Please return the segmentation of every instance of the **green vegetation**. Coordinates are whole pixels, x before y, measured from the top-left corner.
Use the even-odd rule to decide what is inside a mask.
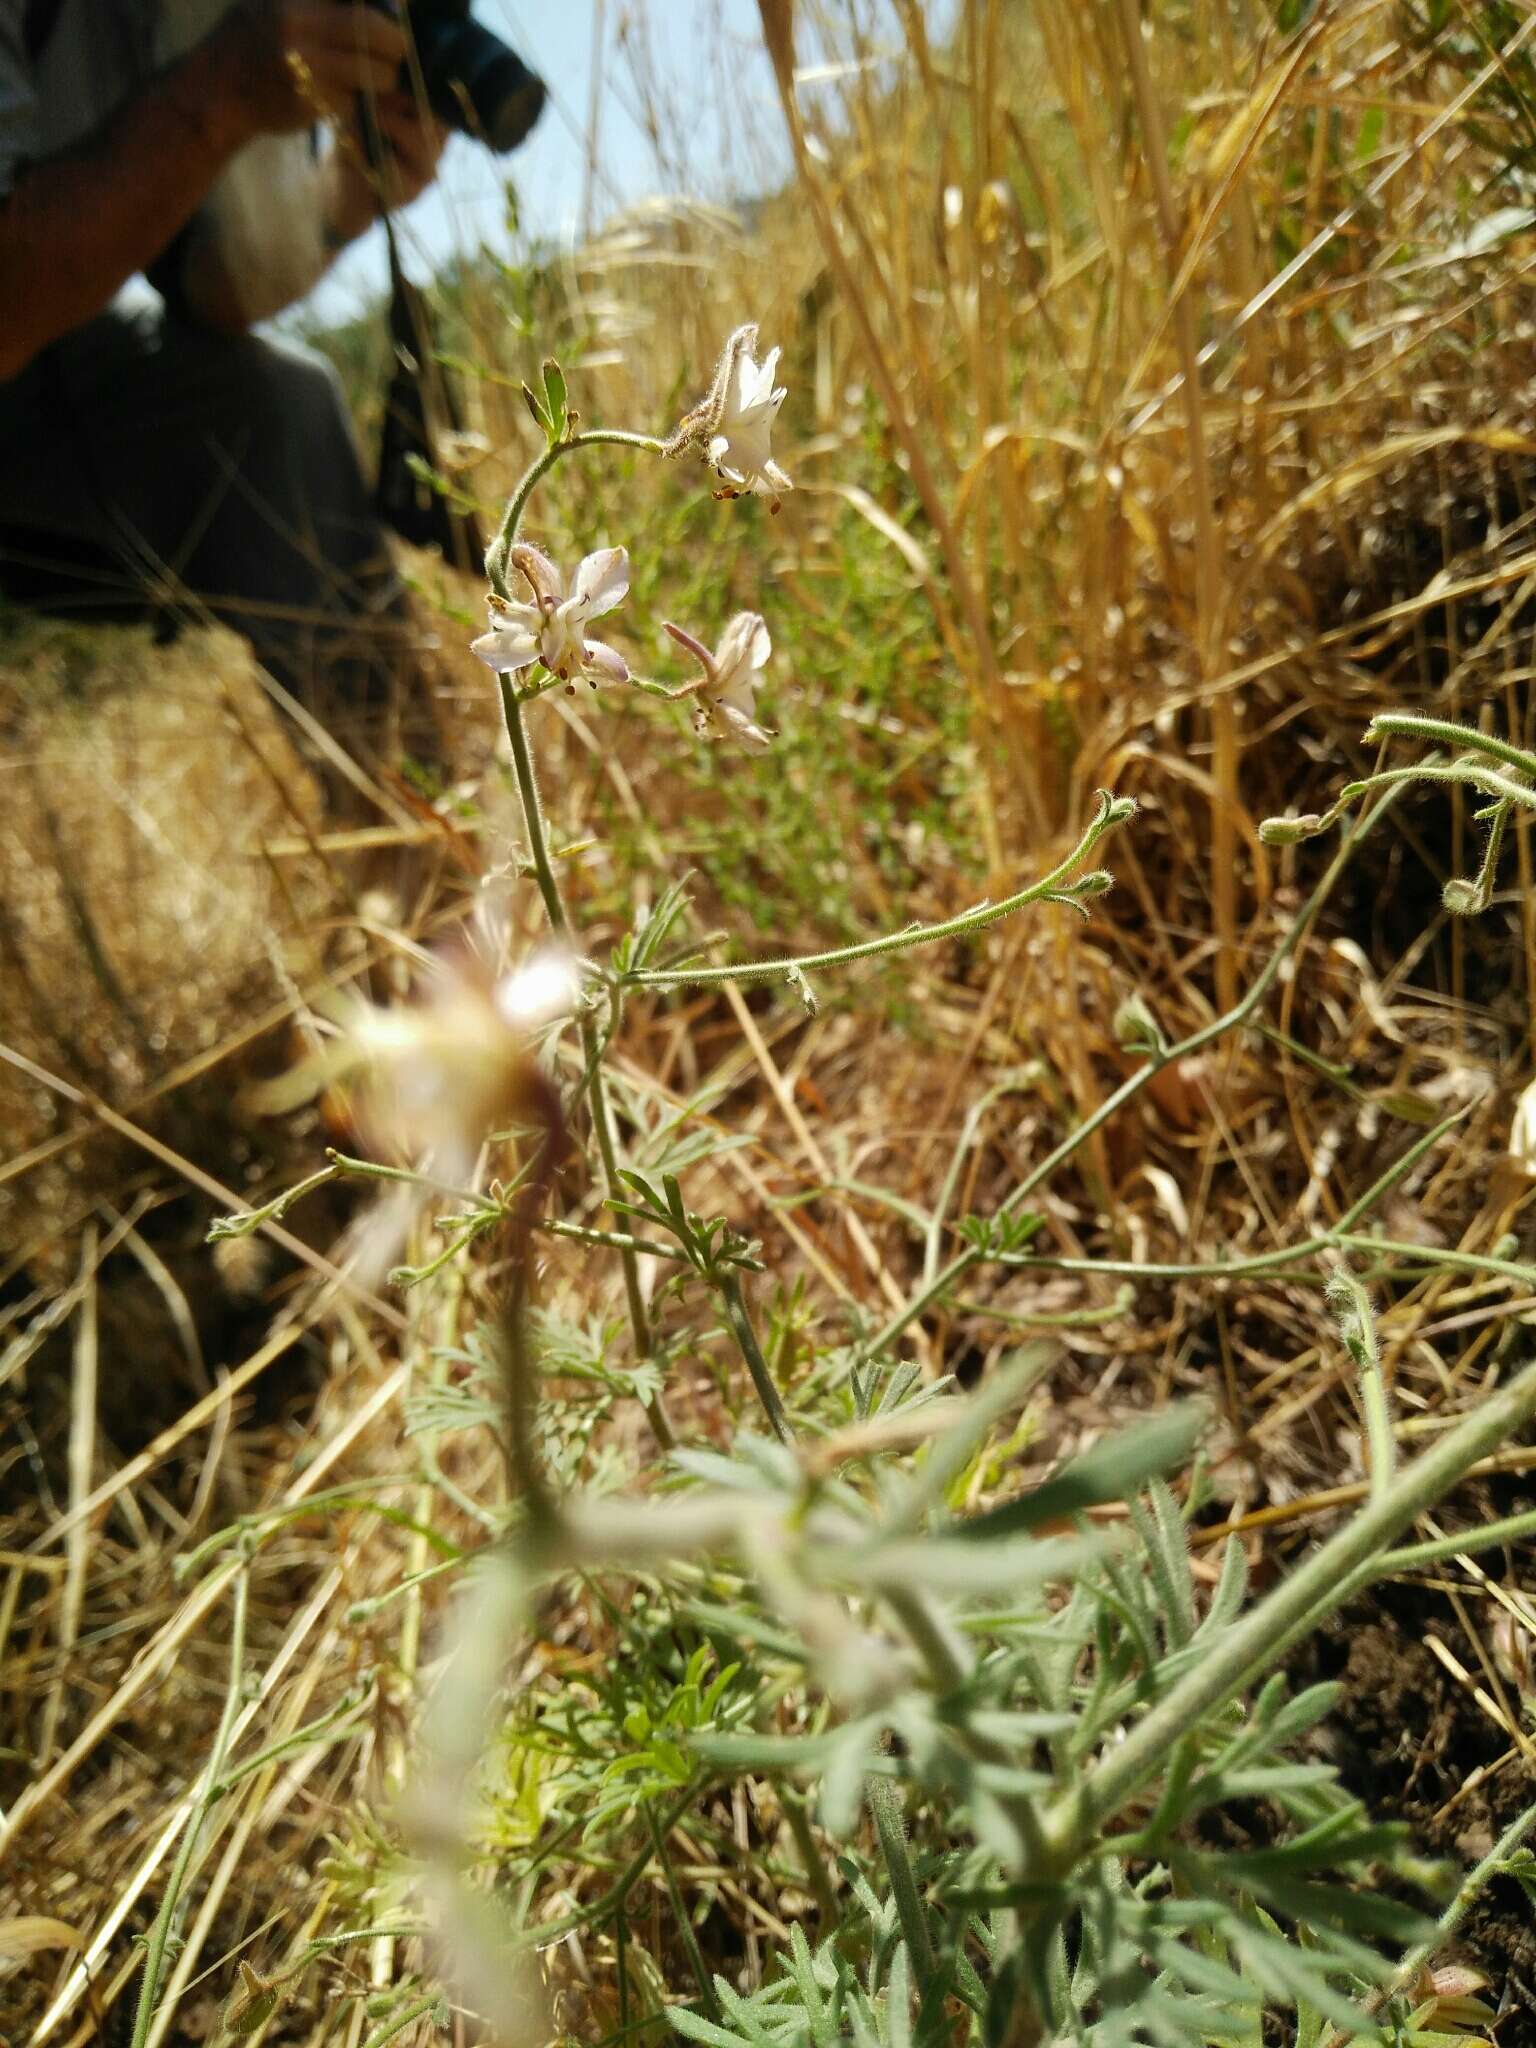
[[[712,2048],[1519,2045],[1531,1859],[1531,1364],[1536,760],[1522,339],[1524,18],[1499,5],[1426,14],[1042,0],[1026,14],[968,0],[944,49],[904,4],[896,64],[855,9],[763,4],[797,181],[746,224],[684,206],[568,259],[469,265],[443,285],[442,354],[473,436],[442,475],[494,531],[490,645],[477,588],[417,559],[476,763],[427,785],[462,873],[408,923],[359,909],[364,965],[291,1006],[304,1034],[258,1098],[297,1138],[211,1232],[238,1250],[354,1194],[352,1296],[325,1270],[278,1335],[326,1349],[328,1384],[217,1513],[187,1459],[167,1633],[199,1740],[95,1918],[44,1902],[85,1948],[135,1882],[148,1940],[107,1985],[142,2048],[196,2024],[270,2042],[702,2043]],[[797,488],[719,504],[699,447],[668,444],[728,332],[749,317],[786,350],[774,446]],[[60,1575],[90,1586],[102,1722],[155,1750],[133,1702],[169,1670],[75,1542]],[[57,1879],[82,1831],[61,1795],[81,1759],[45,1744],[9,1820]],[[630,550],[623,607],[591,613],[632,674],[610,681],[544,585]],[[743,611],[768,621],[770,664],[698,675],[662,621],[717,649]],[[76,1485],[4,1553],[87,1525],[94,1495]],[[377,375],[358,332],[333,343],[363,388]],[[83,2026],[84,1976],[49,1992]],[[1367,1645],[1409,1674],[1371,1681]]]

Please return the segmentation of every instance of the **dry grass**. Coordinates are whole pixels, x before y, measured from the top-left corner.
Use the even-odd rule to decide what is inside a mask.
[[[1136,988],[1174,1038],[1208,1019],[1266,950],[1314,870],[1258,847],[1257,817],[1321,805],[1353,768],[1370,711],[1411,701],[1531,740],[1531,353],[1524,237],[1477,247],[1474,229],[1504,200],[1466,71],[1418,48],[1379,0],[1321,10],[1292,38],[1212,4],[1156,10],[1147,36],[1132,5],[965,0],[953,44],[936,47],[913,0],[874,22],[860,8],[762,3],[798,179],[751,224],[696,204],[638,213],[543,276],[532,335],[510,345],[497,291],[460,303],[470,424],[492,447],[461,479],[491,503],[531,452],[515,381],[555,351],[588,419],[662,425],[701,385],[720,335],[748,309],[794,356],[797,481],[770,558],[785,597],[819,599],[850,514],[896,559],[972,712],[976,832],[985,866],[1012,875],[1075,818],[1100,782],[1139,796],[1142,822],[1115,850],[1122,888],[1088,935],[1057,912],[915,969],[902,1022],[707,1002],[632,1012],[619,1071],[642,1104],[669,1105],[712,1080],[753,1144],[721,1163],[721,1199],[824,1313],[898,1298],[919,1274],[924,1246],[883,1204],[816,1191],[851,1180],[926,1203],[956,1166],[954,1212],[985,1212],[1074,1117],[1091,1113],[1127,1068],[1109,1021]],[[0,1528],[0,1737],[14,1785],[0,1897],[76,1932],[0,1976],[13,2039],[86,2044],[120,2012],[192,1779],[221,1711],[227,1570],[183,1594],[170,1565],[219,1522],[363,1482],[459,1541],[474,1524],[420,1481],[400,1402],[429,1345],[463,1333],[494,1285],[478,1268],[426,1308],[351,1303],[322,1245],[258,1312],[222,1315],[213,1351],[138,1221],[179,1189],[177,1145],[159,1138],[153,1177],[85,1193],[81,1226],[42,1233],[65,1282],[15,1289],[0,1330],[7,1516]],[[1393,1198],[1391,1235],[1483,1252],[1509,1233],[1531,1257],[1530,1183],[1503,1160],[1512,1095],[1530,1075],[1536,897],[1523,825],[1512,893],[1482,925],[1446,924],[1438,889],[1475,859],[1471,820],[1411,806],[1302,952],[1272,1021],[1334,1072],[1257,1038],[1168,1071],[1054,1190],[1044,1242],[1061,1255],[1189,1261],[1268,1250],[1340,1212],[1431,1116],[1467,1112]],[[373,1893],[432,1631],[428,1587],[349,1617],[429,1562],[429,1541],[358,1506],[293,1521],[262,1555],[249,1661],[263,1688],[241,1725],[245,1756],[331,1709],[365,1666],[384,1674],[343,1739],[265,1764],[219,1812],[178,1977],[184,2038],[209,2036],[240,1952],[271,1968],[340,1919],[388,1921],[396,1902]],[[1360,1490],[1358,1427],[1346,1373],[1314,1285],[1149,1281],[1115,1314],[1116,1286],[1018,1278],[915,1333],[929,1366],[982,1372],[1030,1320],[1096,1306],[1099,1324],[1069,1329],[1033,1458],[1193,1382],[1219,1395],[1215,1490],[1260,1570]],[[1394,1290],[1380,1327],[1405,1439],[1431,1433],[1493,1366],[1530,1311],[1494,1284],[1439,1275]],[[546,707],[557,838],[582,834],[598,787],[666,840],[679,801],[641,723],[613,750],[559,703]],[[1463,1618],[1452,1678],[1526,1768],[1520,1693],[1536,1625],[1462,1569],[1445,1577]],[[309,1973],[262,2038],[361,2044],[371,2026],[354,1992],[414,1965],[411,1945],[387,1938]],[[195,979],[180,983],[174,1019],[200,1018],[283,922],[280,861],[254,897],[220,898]],[[109,1064],[165,988],[152,977],[66,1037]],[[605,2028],[607,1965],[564,1952],[554,1965],[577,2039]],[[674,1395],[683,1429],[726,1427],[713,1379],[695,1365]],[[561,1261],[549,1279],[573,1308],[610,1298],[612,1275]],[[954,908],[968,885],[941,859],[912,881],[924,908]],[[864,905],[910,916],[853,842],[850,886]],[[462,1451],[449,1476],[470,1501],[497,1497],[493,1461]],[[243,1035],[226,1021],[210,1046],[150,1017],[177,1059],[207,1060]],[[1514,1504],[1536,1455],[1515,1445],[1487,1480]],[[744,1882],[740,1949],[783,1902]],[[806,650],[803,681],[830,691],[848,652]],[[146,1359],[177,1358],[201,1386],[143,1385]],[[173,914],[137,893],[150,961]],[[591,503],[573,492],[550,515],[581,534]],[[4,1036],[46,1066],[41,1022]],[[137,1323],[103,1304],[134,1273]],[[280,829],[271,805],[249,817],[252,850]],[[561,1623],[599,1657],[600,1622]],[[100,784],[97,737],[71,770]],[[903,61],[872,63],[897,24]],[[830,82],[795,86],[809,52]],[[135,1100],[166,1068],[123,1076]]]

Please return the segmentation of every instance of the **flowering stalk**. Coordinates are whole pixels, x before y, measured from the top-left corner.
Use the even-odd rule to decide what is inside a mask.
[[[527,833],[529,854],[552,933],[568,941],[572,927],[549,855],[536,774],[516,687],[508,673],[498,675],[503,714]],[[486,556],[486,573],[494,593],[504,604],[511,601],[506,570],[532,490],[566,453],[597,446],[627,446],[662,455],[667,446],[656,438],[619,430],[590,430],[558,440],[532,463],[510,498],[500,529]],[[580,1025],[585,1064],[585,1083],[609,1204],[622,1198],[616,1142],[603,1074],[597,1030],[590,1016],[583,1014]],[[639,1272],[638,1254],[631,1243],[619,1244],[630,1326],[638,1359],[648,1358],[654,1344]],[[660,1446],[669,1451],[677,1441],[659,1394],[645,1401],[647,1415]]]
[[[770,979],[802,983],[809,972],[882,956],[968,934],[1003,920],[1021,908],[1043,901],[1064,901],[1081,910],[1084,898],[1099,893],[1110,884],[1108,875],[1096,870],[1072,880],[1073,872],[1109,830],[1133,816],[1135,803],[1101,790],[1096,815],[1068,855],[1041,878],[998,902],[985,902],[948,919],[925,925],[919,924],[866,941],[813,954],[712,967],[636,971],[623,976],[624,985],[657,989]]]
[[[527,503],[537,485],[564,455],[578,449],[607,445],[633,447],[660,455],[666,453],[666,444],[657,438],[620,430],[588,430],[557,441],[538,457],[520,481],[509,500],[500,529],[487,552],[485,564],[487,578],[496,594],[505,601],[510,598],[506,573],[511,546],[516,538]]]
[[[548,852],[536,775],[520,706],[510,676],[498,676],[502,706],[525,823],[530,858],[552,932],[560,939],[570,940],[570,922]],[[587,1095],[610,1204],[622,1197],[616,1148],[594,1023],[584,1012],[579,1022],[586,1065]],[[620,1245],[628,1312],[637,1358],[648,1358],[652,1348],[651,1327],[639,1275],[638,1254],[630,1243]],[[659,1444],[667,1451],[674,1447],[676,1438],[659,1394],[645,1401],[646,1413]],[[543,461],[546,469],[558,449]],[[488,559],[488,574],[497,580]]]

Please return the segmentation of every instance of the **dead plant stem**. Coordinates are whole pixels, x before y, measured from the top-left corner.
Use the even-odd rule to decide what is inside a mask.
[[[233,1577],[233,1611],[229,1655],[229,1672],[222,1714],[203,1776],[202,1786],[193,1803],[147,1948],[130,2048],[145,2048],[156,2013],[162,1980],[180,1916],[181,1897],[201,1843],[208,1817],[220,1796],[224,1762],[243,1701],[245,1642],[249,1595],[249,1565],[243,1561]]]
[[[1182,227],[1168,167],[1168,146],[1162,109],[1151,76],[1139,0],[1118,0],[1120,27],[1143,133],[1144,147],[1170,286],[1176,295],[1173,314],[1182,377],[1195,531],[1196,627],[1197,664],[1202,688],[1214,675],[1220,621],[1221,565],[1203,410],[1195,310],[1187,282],[1178,275]],[[1212,774],[1211,891],[1216,953],[1217,999],[1223,1008],[1231,1008],[1237,994],[1236,915],[1237,851],[1234,815],[1238,802],[1237,706],[1233,693],[1223,692],[1211,697]]]

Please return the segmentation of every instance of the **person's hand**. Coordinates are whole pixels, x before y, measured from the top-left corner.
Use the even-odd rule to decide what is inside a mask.
[[[379,173],[381,202],[391,210],[410,204],[435,178],[449,130],[412,91],[397,89],[379,96],[370,105],[384,150]]]
[[[383,150],[377,167],[368,166],[362,122],[354,116],[340,131],[328,163],[327,221],[333,243],[350,241],[370,226],[384,207],[394,211],[409,204],[434,180],[449,130],[409,90],[391,89],[368,102]]]
[[[387,14],[352,0],[242,0],[215,29],[209,41],[218,79],[238,125],[251,135],[300,131],[323,120],[348,121],[358,94],[393,99],[408,45],[405,29]]]

